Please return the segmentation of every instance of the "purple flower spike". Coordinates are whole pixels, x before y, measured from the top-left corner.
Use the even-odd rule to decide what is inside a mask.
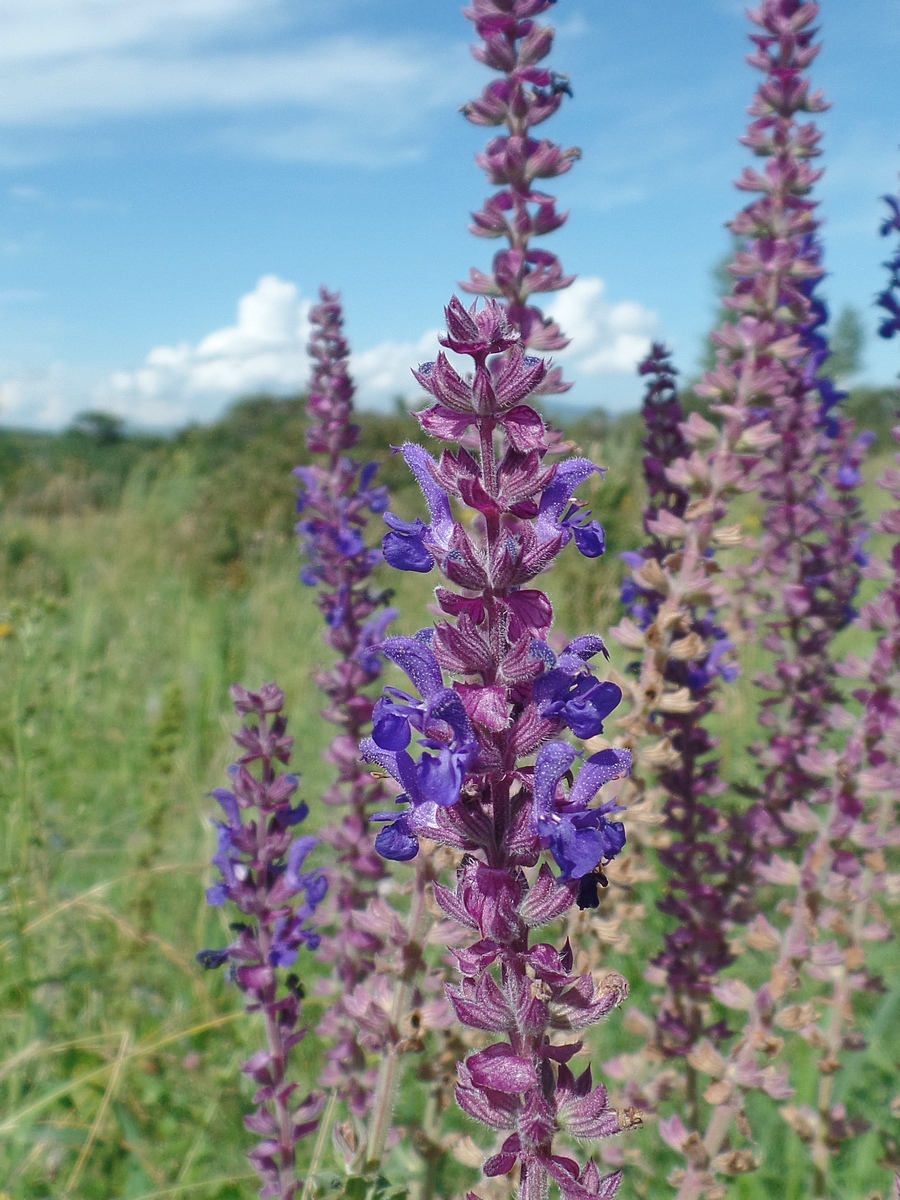
[[[853,442],[847,421],[833,408],[843,398],[820,373],[829,351],[821,332],[828,315],[815,290],[824,273],[813,189],[821,174],[814,167],[821,135],[808,117],[826,107],[804,73],[817,54],[814,23],[819,7],[805,0],[764,0],[754,13],[751,64],[763,73],[744,143],[756,156],[737,184],[753,197],[729,226],[741,243],[729,270],[735,282],[725,303],[732,315],[715,334],[716,364],[695,390],[711,402],[710,419],[679,414],[672,368],[660,346],[641,367],[652,378],[644,409],[648,427],[645,467],[651,497],[644,524],[653,543],[633,558],[624,596],[632,617],[620,638],[643,652],[630,731],[655,741],[665,732],[668,763],[659,776],[666,797],[665,818],[674,840],[659,854],[672,880],[661,907],[674,921],[657,962],[667,994],[658,1010],[658,1042],[665,1054],[688,1055],[703,1035],[718,1039],[728,1031],[704,1018],[715,978],[730,961],[729,928],[751,915],[755,878],[775,848],[794,837],[783,818],[796,795],[813,796],[819,785],[808,765],[839,697],[830,647],[834,636],[851,619],[860,570],[862,526],[852,482],[862,448]],[[717,547],[741,542],[741,528],[728,523],[730,497],[759,487],[765,507],[759,557],[741,578],[746,600],[763,615],[765,648],[778,662],[759,682],[769,691],[761,710],[769,745],[759,748],[765,776],[752,786],[754,801],[725,814],[713,742],[705,727],[717,687],[735,674],[731,636],[724,626],[731,599],[718,574]]]
[[[657,850],[669,883],[658,906],[668,919],[663,949],[653,962],[666,984],[656,1019],[656,1045],[666,1056],[686,1056],[704,1035],[717,1042],[728,1034],[726,1025],[706,1018],[711,984],[732,959],[728,938],[732,925],[749,918],[743,865],[718,844],[726,835],[726,820],[717,802],[722,790],[715,741],[707,727],[720,685],[737,676],[732,643],[726,635],[710,591],[703,603],[683,604],[679,631],[684,647],[693,643],[693,656],[666,656],[661,679],[670,693],[688,694],[691,703],[655,715],[653,735],[665,735],[677,760],[660,770],[655,780],[664,795],[662,816],[673,841]],[[624,583],[622,598],[633,622],[641,629],[653,627],[668,596],[665,587],[652,587],[645,568],[653,564],[668,578],[670,557],[678,548],[678,540],[665,534],[664,513],[673,522],[683,522],[691,497],[689,489],[672,479],[671,468],[691,455],[670,352],[657,343],[638,369],[648,379],[642,412],[646,431],[643,464],[649,499],[643,518],[649,541],[639,552],[624,556],[633,573]],[[703,562],[715,563],[709,548]]]
[[[386,515],[385,562],[398,570],[442,573],[436,596],[442,615],[434,630],[385,642],[385,653],[408,674],[419,697],[387,687],[362,753],[398,784],[401,809],[377,814],[387,824],[375,841],[382,855],[399,863],[420,855],[420,844],[437,843],[463,853],[455,890],[433,885],[438,904],[476,943],[455,951],[462,979],[446,993],[462,1023],[496,1037],[459,1064],[458,1102],[467,1114],[509,1137],[483,1167],[489,1177],[517,1171],[522,1200],[542,1200],[554,1183],[565,1200],[614,1197],[622,1174],[601,1176],[593,1161],[583,1167],[555,1150],[556,1134],[567,1127],[580,1136],[605,1137],[641,1122],[639,1115],[611,1110],[606,1091],[581,1075],[576,1083],[566,1065],[581,1043],[551,1041],[550,1030],[580,1030],[606,1017],[628,994],[625,979],[574,974],[571,949],[529,944],[531,929],[560,917],[576,902],[596,906],[601,869],[624,845],[624,828],[609,818],[615,805],[588,807],[604,780],[626,774],[631,760],[616,751],[585,764],[578,785],[539,810],[533,763],[566,728],[579,738],[593,737],[622,696],[618,686],[598,679],[587,663],[606,648],[596,634],[576,640],[558,657],[549,646],[554,611],[546,595],[530,585],[571,541],[584,557],[599,558],[605,550],[605,532],[575,497],[578,487],[600,469],[585,459],[550,463],[568,450],[535,408],[536,397],[568,389],[559,371],[531,353],[565,348],[567,340],[534,303],[534,297],[569,285],[555,256],[531,244],[566,220],[535,182],[564,174],[579,155],[531,134],[572,93],[567,80],[540,65],[552,46],[553,30],[534,21],[554,0],[474,0],[466,12],[482,40],[475,57],[500,74],[464,112],[473,123],[503,128],[478,160],[497,191],[474,216],[473,233],[507,242],[495,256],[491,276],[474,270],[465,289],[488,298],[467,308],[454,296],[446,310],[445,351],[413,373],[432,403],[416,415],[423,432],[447,444],[437,460],[409,444],[402,451],[429,504],[430,522]],[[525,873],[548,850],[560,873],[544,861],[532,886]],[[458,369],[450,355],[470,359],[469,371]]]
[[[590,1136],[607,1136],[640,1119],[621,1122],[604,1089],[576,1082],[565,1065],[580,1043],[550,1044],[549,1029],[581,1030],[606,1016],[628,991],[624,979],[609,975],[598,990],[591,975],[574,975],[571,949],[529,944],[529,930],[563,915],[574,903],[596,908],[605,868],[626,845],[615,801],[594,802],[602,785],[629,774],[630,753],[608,749],[589,757],[568,789],[563,781],[578,753],[557,738],[565,729],[581,740],[595,737],[623,696],[619,685],[597,678],[590,660],[607,653],[602,639],[593,633],[573,640],[558,656],[548,643],[554,613],[546,595],[529,585],[572,542],[590,558],[603,553],[603,532],[574,498],[578,488],[600,469],[580,457],[549,466],[546,430],[528,401],[547,376],[543,363],[528,359],[500,304],[465,309],[456,299],[447,307],[447,349],[470,357],[472,372],[459,373],[444,356],[417,376],[437,403],[418,417],[424,429],[443,440],[466,439],[434,460],[417,446],[402,451],[430,506],[431,524],[390,521],[384,558],[404,570],[420,560],[440,571],[447,584],[435,590],[443,617],[432,630],[384,641],[383,654],[408,676],[414,693],[387,686],[375,709],[372,736],[362,742],[363,755],[398,783],[400,809],[378,813],[385,826],[375,841],[380,854],[399,863],[415,858],[425,840],[464,852],[455,891],[435,884],[435,896],[445,913],[473,935],[475,946],[455,951],[463,978],[446,992],[460,1020],[473,1028],[507,1036],[459,1063],[458,1102],[469,1115],[510,1135],[483,1167],[487,1176],[519,1171],[522,1196],[544,1197],[552,1180],[568,1199],[614,1194],[619,1180],[554,1153],[554,1137],[561,1128],[590,1130]],[[476,11],[495,13],[521,8],[522,0],[485,0]],[[559,873],[544,862],[532,887],[525,873],[546,852]],[[453,520],[452,512],[467,508],[477,520]]]
[[[478,295],[503,298],[510,323],[518,331],[523,346],[542,352],[564,349],[569,344],[559,327],[534,304],[535,295],[567,288],[575,276],[565,275],[555,254],[533,246],[532,241],[564,225],[568,215],[557,212],[555,199],[535,186],[536,181],[555,178],[568,172],[581,155],[577,149],[563,149],[551,141],[533,139],[530,131],[553,115],[572,91],[567,78],[538,64],[551,52],[554,34],[552,27],[538,26],[532,18],[551,7],[550,0],[526,4],[521,0],[512,5],[500,0],[480,1],[465,11],[485,43],[472,49],[476,58],[502,76],[488,84],[480,98],[464,106],[461,112],[475,125],[505,128],[476,160],[497,190],[474,215],[470,231],[480,238],[505,241],[506,247],[495,254],[490,275],[474,268],[463,290]],[[550,369],[540,391],[557,394],[569,389],[558,368]],[[461,337],[457,344],[471,346]]]
[[[373,575],[383,555],[370,545],[369,521],[386,513],[387,490],[373,485],[377,466],[354,461],[347,454],[359,441],[359,428],[352,423],[353,385],[348,372],[349,349],[343,335],[343,318],[339,297],[324,290],[310,317],[313,332],[309,348],[314,367],[310,385],[308,447],[319,459],[308,467],[298,468],[301,553],[307,559],[302,581],[318,589],[318,603],[325,622],[325,640],[336,661],[315,677],[328,702],[324,715],[337,729],[326,756],[338,775],[322,799],[343,810],[341,820],[322,831],[335,853],[336,865],[330,872],[332,903],[327,922],[339,933],[324,938],[320,956],[329,961],[338,995],[319,1025],[319,1033],[330,1040],[321,1085],[336,1090],[355,1116],[364,1117],[370,1106],[377,1072],[359,1049],[356,999],[370,987],[378,955],[393,952],[388,942],[362,925],[386,871],[370,825],[372,809],[383,807],[390,797],[382,779],[373,777],[361,760],[358,742],[370,728],[375,704],[369,689],[383,671],[382,641],[397,611],[385,606],[389,594],[373,585]],[[371,1047],[377,1053],[388,1044],[384,1041]]]
[[[255,1096],[256,1110],[244,1120],[247,1128],[263,1139],[248,1156],[263,1182],[262,1195],[283,1200],[295,1200],[302,1188],[296,1177],[296,1144],[316,1128],[324,1097],[315,1094],[300,1101],[289,1078],[290,1050],[305,1036],[299,1024],[302,989],[296,976],[280,979],[278,971],[295,963],[301,949],[315,950],[321,937],[310,923],[328,888],[322,872],[305,870],[307,856],[320,842],[312,836],[295,837],[291,830],[305,815],[305,806],[291,807],[291,798],[298,784],[297,776],[277,773],[277,762],[288,762],[293,739],[285,736],[286,720],[282,713],[283,693],[272,683],[253,693],[237,686],[231,689],[237,713],[248,718],[235,740],[243,751],[238,764],[229,771],[233,790],[218,789],[214,794],[228,817],[227,824],[217,823],[218,849],[212,861],[222,880],[206,894],[210,904],[233,903],[247,919],[235,926],[238,937],[224,950],[202,950],[196,958],[208,970],[232,963],[232,977],[247,997],[249,1010],[263,1012],[268,1045],[245,1062],[241,1070],[261,1085]]]
[[[891,258],[883,264],[889,273],[887,286],[877,297],[876,303],[884,311],[878,332],[880,336],[887,339],[900,334],[900,197],[885,196],[884,200],[888,207],[888,214],[880,228],[880,236],[898,235],[898,243]]]
[[[816,289],[824,273],[813,188],[822,173],[811,168],[821,135],[807,117],[828,107],[803,73],[818,53],[814,23],[819,6],[800,0],[767,0],[751,18],[761,31],[750,35],[756,49],[749,62],[765,74],[751,110],[753,121],[744,142],[768,161],[765,173],[748,169],[739,186],[759,195],[731,227],[746,240],[734,263],[735,287],[728,304],[743,316],[768,322],[768,380],[755,399],[768,420],[767,452],[756,469],[764,509],[758,555],[744,575],[744,588],[761,617],[765,648],[774,659],[774,666],[755,680],[767,692],[760,714],[766,742],[756,750],[763,773],[745,821],[744,848],[732,845],[732,854],[751,859],[756,869],[764,869],[773,849],[795,840],[783,817],[797,796],[813,797],[821,784],[805,765],[818,750],[833,706],[844,703],[836,678],[834,639],[854,618],[866,532],[857,489],[867,438],[854,438],[851,421],[839,412],[843,396],[821,374],[830,352],[822,332],[828,312]]]

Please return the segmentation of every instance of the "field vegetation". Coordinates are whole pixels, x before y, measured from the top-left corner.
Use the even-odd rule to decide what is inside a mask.
[[[221,973],[203,973],[193,960],[197,948],[222,942],[221,917],[203,902],[213,843],[209,789],[220,784],[234,727],[227,689],[234,680],[253,686],[276,677],[284,689],[313,827],[324,819],[313,803],[331,776],[321,754],[332,733],[319,718],[309,677],[326,658],[313,594],[297,581],[291,468],[306,460],[303,401],[258,397],[238,403],[221,422],[164,439],[125,435],[117,423],[89,417],[63,436],[0,432],[0,650],[4,695],[0,721],[0,1192],[13,1200],[148,1200],[165,1197],[235,1200],[256,1195],[257,1182],[243,1155],[252,1141],[240,1124],[252,1086],[237,1071],[259,1039]],[[562,633],[605,629],[618,614],[619,552],[639,544],[642,503],[638,419],[592,414],[568,427],[569,436],[610,469],[590,500],[608,532],[609,554],[597,562],[567,553],[548,583]],[[900,988],[889,942],[883,950],[884,991],[869,995],[870,1043],[841,1075],[841,1096],[851,1112],[877,1117],[887,1142],[872,1131],[848,1143],[836,1166],[846,1200],[884,1191],[900,1138],[895,1079]],[[767,1142],[766,1169],[740,1180],[735,1196],[801,1200],[807,1171],[806,1153],[775,1111],[754,1114]],[[412,516],[419,502],[401,462],[386,451],[416,433],[409,415],[366,416],[360,457],[377,458],[397,512]],[[752,741],[751,675],[763,660],[758,646],[743,648],[745,671],[719,718],[726,772],[736,777],[750,767],[728,751]],[[868,467],[865,500],[873,516],[882,502],[872,482],[889,455],[888,427],[899,397],[887,390],[854,394],[850,406],[878,436]],[[640,1005],[642,972],[657,932],[656,896],[637,892],[647,916],[626,945],[609,939],[604,962],[633,981],[632,1000]],[[651,1196],[671,1157],[650,1126],[630,1140],[627,1194]],[[596,1052],[603,1061],[632,1047],[626,1008],[601,1028]],[[424,612],[429,579],[404,574],[402,612]],[[312,1036],[300,1048],[311,1087],[319,1070],[320,1048]],[[459,1194],[479,1173],[461,1164],[439,1194]],[[399,1104],[415,1108],[414,1054]],[[318,1018],[314,980],[307,980],[309,1024]],[[759,519],[750,507],[741,516],[750,531]],[[625,651],[613,650],[615,666],[625,669]],[[391,1177],[405,1178],[402,1158]]]

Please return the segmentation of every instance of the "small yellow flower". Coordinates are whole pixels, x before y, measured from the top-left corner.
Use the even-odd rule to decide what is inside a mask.
[[[10,637],[13,632],[13,628],[11,624],[7,622],[0,622],[0,638]],[[0,1200],[7,1200],[6,1195],[0,1192]]]

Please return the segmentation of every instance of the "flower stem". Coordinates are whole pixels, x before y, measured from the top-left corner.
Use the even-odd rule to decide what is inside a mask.
[[[425,890],[428,879],[427,868],[420,866],[416,873],[411,907],[407,927],[409,956],[403,970],[399,973],[394,992],[390,1018],[392,1039],[382,1061],[373,1101],[364,1169],[368,1172],[378,1171],[382,1161],[394,1106],[398,1069],[401,1052],[399,1025],[403,1015],[408,1009],[414,970],[426,919]]]
[[[337,1090],[332,1090],[321,1118],[312,1155],[300,1200],[313,1200],[315,1193],[315,1176],[321,1164],[324,1154],[326,1141],[332,1129],[337,1102]]]

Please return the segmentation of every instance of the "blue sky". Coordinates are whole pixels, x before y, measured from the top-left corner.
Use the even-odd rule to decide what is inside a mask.
[[[343,292],[362,404],[385,404],[409,386],[408,368],[431,354],[445,302],[473,264],[487,268],[493,246],[467,234],[468,215],[489,191],[473,159],[488,134],[467,124],[456,110],[491,77],[469,54],[470,26],[451,0],[0,0],[0,423],[59,428],[86,407],[120,412],[133,426],[166,427],[215,417],[234,396],[256,390],[296,391],[307,377],[305,314],[320,282]],[[552,14],[559,34],[550,65],[571,75],[575,96],[542,132],[583,150],[583,160],[554,187],[572,218],[546,241],[580,282],[553,302],[573,345],[567,355],[573,403],[620,409],[638,400],[631,364],[652,335],[669,341],[684,372],[693,373],[713,309],[711,268],[728,246],[723,224],[741,202],[731,183],[749,157],[738,143],[756,74],[744,64],[747,26],[742,5],[729,0],[560,0]],[[834,106],[824,118],[827,175],[820,186],[829,272],[825,290],[833,310],[855,304],[872,330],[871,297],[882,284],[879,195],[896,187],[900,159],[900,94],[896,81],[900,28],[899,0],[823,0],[825,48],[813,72]],[[897,374],[896,350],[869,336],[864,380],[884,384]]]

